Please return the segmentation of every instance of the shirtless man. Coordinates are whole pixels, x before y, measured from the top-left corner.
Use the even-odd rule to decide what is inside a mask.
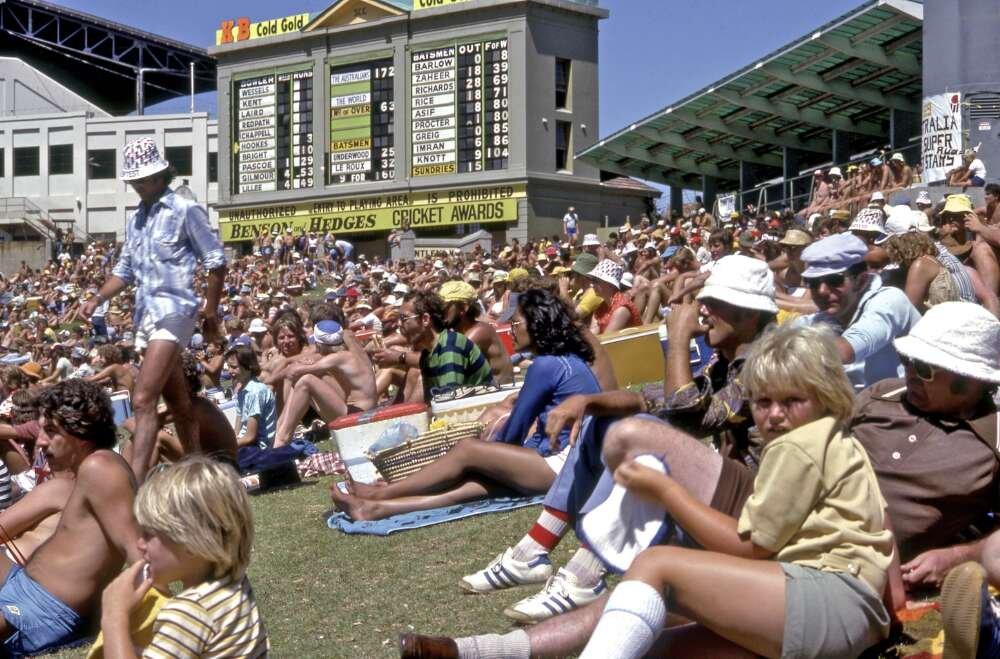
[[[75,474],[76,480],[55,533],[37,549],[24,568],[15,565],[5,557],[0,557],[0,574],[5,579],[0,591],[0,634],[7,652],[13,654],[36,654],[79,637],[86,629],[86,619],[96,611],[104,587],[118,574],[127,558],[130,562],[142,559],[136,546],[140,533],[132,511],[137,482],[128,464],[110,449],[116,444],[115,430],[109,398],[96,385],[76,379],[57,384],[40,394],[40,421],[43,431],[38,440],[53,470],[67,470]]]
[[[220,461],[236,466],[237,444],[235,432],[227,417],[214,402],[200,394],[203,387],[198,358],[189,351],[182,354],[182,363],[185,380],[191,400],[191,411],[200,423],[200,452]],[[165,431],[164,427],[173,421],[169,411],[164,411],[159,414],[160,429],[157,435],[157,444],[153,454],[153,464],[163,461],[176,462],[192,451],[184,447],[177,435]],[[134,434],[135,418],[129,418],[121,426],[127,431]],[[131,443],[122,451],[126,459],[131,459]]]
[[[291,382],[287,378],[286,369],[297,363],[314,363],[318,358],[313,347],[308,344],[302,322],[297,313],[293,311],[287,311],[279,314],[271,325],[271,331],[274,341],[274,347],[265,353],[261,362],[261,370],[260,381],[274,389],[279,411],[283,409],[284,403],[290,394]]]
[[[9,560],[20,565],[29,560],[37,549],[54,534],[63,511],[75,484],[74,474],[67,470],[54,472],[53,477],[39,484],[13,505],[0,514],[0,539],[3,543],[3,552]]]
[[[311,405],[326,422],[344,415],[370,409],[377,403],[375,380],[371,360],[349,330],[343,330],[340,324],[332,320],[324,320],[316,323],[313,333],[319,359],[311,364],[301,362],[288,366],[285,371],[287,380],[293,383],[291,393],[279,418],[274,443],[275,448],[287,445],[291,441],[295,429]]]
[[[476,344],[489,361],[494,381],[499,384],[507,384],[513,381],[513,365],[493,326],[477,319],[481,313],[476,291],[471,285],[461,281],[449,281],[442,286],[439,293],[445,304],[445,324],[447,328],[452,329],[465,335]]]
[[[97,349],[104,366],[100,371],[86,378],[87,382],[103,385],[110,386],[113,391],[128,390],[131,395],[134,388],[136,371],[131,364],[126,363],[121,349],[114,345],[106,344]]]

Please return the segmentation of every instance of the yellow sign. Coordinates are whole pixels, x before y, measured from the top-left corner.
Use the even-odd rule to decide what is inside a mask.
[[[242,17],[235,20],[222,20],[220,29],[216,30],[216,45],[228,44],[268,37],[302,30],[309,22],[309,13],[301,14],[251,23],[249,18]]]
[[[368,233],[392,230],[407,220],[414,229],[474,223],[491,223],[518,220],[518,200],[527,196],[525,183],[472,188],[389,194],[355,198],[333,199],[304,203],[220,210],[220,236],[225,243],[252,240],[264,235],[277,235],[287,230],[323,233]]]
[[[471,0],[413,0],[413,10],[414,12],[422,10],[431,9],[449,6],[470,1]]]

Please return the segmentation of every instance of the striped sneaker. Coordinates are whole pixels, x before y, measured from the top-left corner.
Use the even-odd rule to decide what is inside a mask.
[[[516,603],[504,611],[504,615],[522,624],[532,624],[586,605],[598,599],[607,587],[603,576],[595,586],[580,586],[572,573],[561,568],[546,583],[541,591]]]
[[[513,548],[509,547],[499,555],[484,569],[462,578],[461,585],[464,590],[474,593],[487,593],[512,587],[545,582],[551,576],[552,568],[547,554],[541,554],[529,562],[519,561],[513,558]]]

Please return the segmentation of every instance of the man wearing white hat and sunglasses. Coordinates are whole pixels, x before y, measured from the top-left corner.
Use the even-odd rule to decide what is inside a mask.
[[[221,242],[211,229],[205,209],[193,202],[176,196],[169,186],[172,179],[169,163],[162,158],[153,138],[139,138],[123,147],[123,170],[121,179],[129,183],[140,199],[140,205],[127,221],[125,243],[111,276],[98,293],[83,306],[82,315],[88,318],[97,306],[110,299],[130,285],[136,284],[136,315],[137,339],[147,344],[132,400],[136,421],[132,467],[140,484],[151,466],[158,427],[156,407],[162,393],[174,418],[179,438],[189,452],[199,449],[198,425],[191,412],[191,404],[183,373],[180,355],[194,333],[200,311],[203,321],[203,335],[211,342],[218,337],[218,307],[226,274],[226,263]],[[194,273],[198,261],[208,273],[206,300],[199,300],[195,292]]]
[[[858,395],[851,432],[867,450],[886,500],[902,562],[903,581],[909,586],[939,585],[949,569],[964,561],[979,560],[983,542],[967,532],[996,510],[996,493],[1000,478],[1000,420],[992,395],[1000,381],[1000,322],[982,307],[970,302],[946,302],[931,308],[909,333],[892,342],[905,368],[905,379],[886,379]]]

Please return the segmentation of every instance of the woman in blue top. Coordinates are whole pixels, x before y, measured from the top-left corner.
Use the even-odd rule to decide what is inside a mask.
[[[544,430],[548,411],[572,395],[598,393],[601,389],[589,366],[594,358],[593,350],[582,335],[569,308],[561,298],[545,290],[531,289],[518,296],[516,311],[510,323],[516,350],[536,355],[508,419],[496,442],[469,440],[459,442],[450,452],[410,477],[389,485],[350,484],[349,493],[343,493],[334,485],[330,490],[335,504],[355,520],[379,519],[393,515],[443,506],[503,493],[512,489],[525,494],[541,494],[547,491],[565,460],[569,431],[565,430],[553,438],[546,437]],[[535,432],[528,434],[534,424]]]

